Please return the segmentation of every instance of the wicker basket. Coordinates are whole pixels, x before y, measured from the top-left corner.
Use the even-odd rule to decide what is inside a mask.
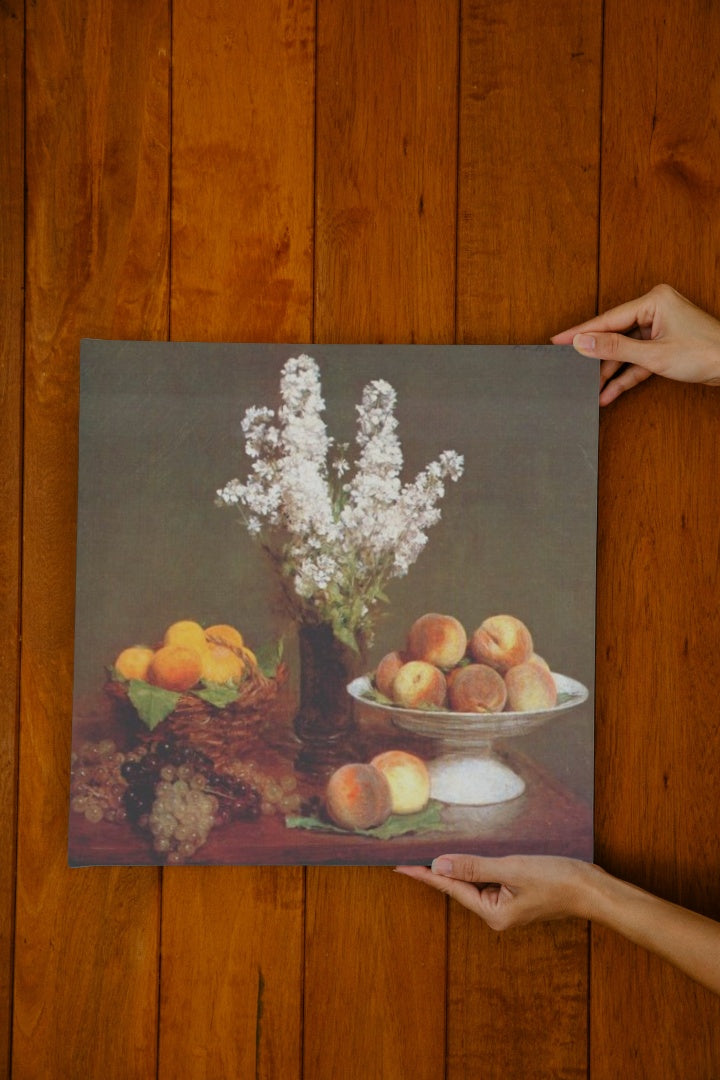
[[[248,674],[241,684],[238,699],[219,709],[189,692],[181,696],[174,710],[151,731],[141,721],[129,698],[126,684],[116,681],[106,683],[105,690],[115,705],[118,717],[124,724],[129,725],[139,740],[146,741],[169,738],[207,754],[217,764],[223,764],[242,755],[259,735],[265,721],[271,714],[280,690],[288,678],[287,666],[281,663],[273,677],[266,677],[255,665],[249,666]]]

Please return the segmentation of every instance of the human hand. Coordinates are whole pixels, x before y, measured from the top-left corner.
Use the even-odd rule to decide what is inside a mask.
[[[592,878],[605,872],[590,864],[569,858],[550,856],[511,856],[492,858],[456,854],[441,856],[434,860],[431,868],[416,866],[397,866],[396,871],[423,882],[452,897],[483,919],[494,930],[572,916],[589,917],[588,900]]]
[[[600,359],[600,405],[607,405],[623,393],[655,373],[679,381],[720,385],[720,322],[696,306],[669,286],[663,284],[655,287],[638,299],[632,300],[552,337],[554,344],[572,344],[583,355]]]
[[[485,921],[492,929],[498,931],[535,922],[574,916],[595,921],[621,934],[634,943],[659,955],[714,992],[720,995],[720,923],[655,896],[606,872],[596,865],[568,858],[551,856],[516,856],[488,858],[458,854],[441,856],[434,860],[432,867],[398,866],[396,871],[424,882],[454,898]]]

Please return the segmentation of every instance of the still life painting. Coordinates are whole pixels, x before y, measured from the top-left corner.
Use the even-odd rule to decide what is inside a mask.
[[[530,346],[441,346],[169,343],[86,340],[81,348],[75,655],[69,837],[70,865],[385,865],[425,863],[448,849],[480,854],[549,853],[592,859],[593,680],[597,456],[596,371],[569,348]]]

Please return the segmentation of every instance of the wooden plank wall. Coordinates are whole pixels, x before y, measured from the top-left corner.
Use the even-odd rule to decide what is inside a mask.
[[[78,342],[81,337],[342,342],[533,342],[665,278],[719,316],[720,230],[720,9],[701,0],[604,1],[474,0],[173,0],[9,0],[0,6],[0,234],[2,367],[0,380],[2,705],[0,736],[0,1072],[16,1078],[265,1078],[269,1080],[614,1077],[711,1079],[720,1075],[720,1004],[712,995],[610,932],[570,921],[497,935],[440,896],[386,870],[338,868],[67,869],[66,846],[73,636]],[[599,862],[671,899],[720,918],[718,652],[720,518],[716,495],[720,393],[650,380],[601,416],[598,585],[597,830]]]

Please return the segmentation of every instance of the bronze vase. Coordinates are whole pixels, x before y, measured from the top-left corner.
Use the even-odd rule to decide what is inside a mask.
[[[302,745],[295,766],[303,771],[318,774],[328,773],[345,762],[353,760],[356,727],[353,715],[352,700],[347,690],[348,683],[365,670],[364,650],[355,651],[336,638],[330,625],[326,623],[313,624],[305,623],[298,626],[298,636],[300,675],[300,702],[293,724],[295,732]]]

